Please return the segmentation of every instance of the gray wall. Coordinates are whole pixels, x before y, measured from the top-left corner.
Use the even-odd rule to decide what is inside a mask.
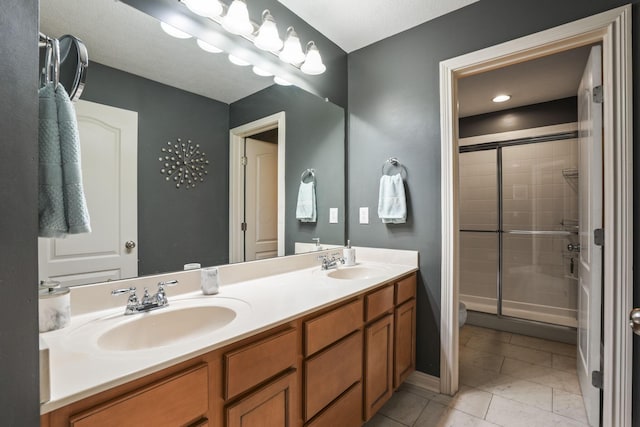
[[[344,169],[345,117],[343,109],[295,87],[286,87],[275,85],[230,105],[230,129],[281,111],[286,113],[285,207],[285,254],[294,254],[294,242],[312,242],[312,237],[320,237],[322,243],[343,244],[345,240],[345,189]],[[314,168],[316,172],[316,191],[318,215],[318,223],[302,223],[296,220],[295,215],[297,196],[301,173],[308,168]],[[339,211],[339,224],[329,224],[329,207],[337,207]]]
[[[39,426],[37,290],[37,139],[38,131],[37,118],[38,112],[37,89],[38,67],[37,45],[38,37],[38,0],[8,0],[3,2],[0,18],[0,87],[0,126],[3,166],[0,170],[0,236],[0,359],[0,424],[7,426]]]
[[[229,108],[227,104],[187,92],[93,62],[88,69],[86,86],[81,99],[138,112],[138,235],[139,275],[146,275],[161,272],[181,270],[186,262],[199,262],[203,265],[219,265],[228,263],[228,130]],[[190,189],[178,188],[171,182],[167,182],[160,172],[162,164],[159,160],[162,147],[166,147],[168,140],[175,143],[177,138],[199,144],[210,162],[205,181]]]
[[[420,250],[420,274],[418,295],[417,366],[420,371],[439,376],[439,335],[441,284],[440,149],[439,62],[463,54],[546,29],[625,4],[625,1],[541,0],[515,1],[505,0],[482,0],[469,6],[349,54],[349,93],[348,198],[349,212],[348,227],[350,240],[356,245]],[[378,182],[382,162],[390,156],[397,156],[409,171],[407,180],[409,213],[408,222],[403,225],[384,225],[374,218],[370,225],[358,225],[358,206],[369,206],[373,213],[377,206]],[[639,37],[638,20],[639,6],[634,0],[634,68],[637,72]],[[637,105],[640,84],[634,87],[636,135],[640,121]]]
[[[531,128],[577,122],[577,96],[514,108],[478,115],[459,118],[459,137],[462,138]]]

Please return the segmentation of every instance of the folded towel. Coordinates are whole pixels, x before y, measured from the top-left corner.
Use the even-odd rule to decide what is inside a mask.
[[[80,144],[75,112],[68,96],[62,85],[58,85],[57,90],[51,82],[39,90],[39,123],[39,237],[63,237],[68,234],[90,232],[89,217],[82,185],[82,178],[80,166]]]
[[[316,222],[317,216],[315,188],[315,182],[312,181],[307,183],[303,182],[300,183],[297,202],[296,213],[296,218],[302,222]]]
[[[405,223],[407,214],[406,201],[403,179],[399,173],[391,176],[383,175],[380,179],[379,196],[378,215],[383,223]]]

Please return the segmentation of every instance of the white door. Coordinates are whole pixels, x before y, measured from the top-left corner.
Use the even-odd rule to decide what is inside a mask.
[[[127,241],[137,243],[137,113],[86,101],[79,101],[75,104],[81,143],[81,161],[84,187],[91,223],[92,233],[73,235],[57,239],[39,238],[39,280],[50,278],[69,286],[137,276],[137,247],[126,249]]]
[[[245,238],[245,261],[276,257],[278,249],[277,217],[278,169],[278,145],[249,138],[245,138],[246,169],[245,180],[245,221],[246,225]]]
[[[595,244],[594,237],[594,230],[602,228],[603,223],[602,118],[602,105],[593,99],[594,88],[602,85],[601,48],[597,46],[592,48],[581,82],[578,93],[579,168],[579,230],[580,236],[579,273],[577,369],[589,423],[594,426],[598,425],[600,412],[600,390],[592,385],[592,372],[600,370],[601,359],[600,354],[601,329],[602,285],[602,247]]]

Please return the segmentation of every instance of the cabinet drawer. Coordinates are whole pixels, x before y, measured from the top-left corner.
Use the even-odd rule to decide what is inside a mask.
[[[313,357],[305,362],[304,408],[305,421],[309,420],[321,410],[339,396],[352,385],[360,380],[362,376],[362,355],[363,343],[362,332],[358,331]]]
[[[76,427],[127,426],[136,426],[147,425],[151,422],[155,426],[176,426],[185,425],[201,418],[208,412],[208,370],[207,365],[200,365],[191,369],[175,375],[109,402],[71,417],[69,426]],[[149,419],[151,413],[154,419]]]
[[[304,322],[305,352],[305,356],[309,356],[344,337],[360,327],[363,321],[363,301],[359,299],[308,321]]]
[[[416,296],[416,274],[412,274],[412,275],[406,278],[399,281],[395,284],[395,304],[398,305]]]
[[[358,427],[362,425],[362,383],[359,382],[354,385],[337,400],[311,422],[307,424],[307,427]]]
[[[296,329],[289,329],[285,331],[232,352],[225,354],[224,358],[225,368],[225,399],[230,399],[260,383],[295,365],[297,357]]]
[[[392,309],[394,304],[394,287],[390,285],[365,296],[366,321],[372,320],[384,313]]]

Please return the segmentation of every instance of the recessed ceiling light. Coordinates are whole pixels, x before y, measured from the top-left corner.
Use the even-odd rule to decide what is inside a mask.
[[[493,98],[493,102],[498,103],[504,102],[510,100],[512,96],[504,94],[499,94],[501,95],[498,95]]]

